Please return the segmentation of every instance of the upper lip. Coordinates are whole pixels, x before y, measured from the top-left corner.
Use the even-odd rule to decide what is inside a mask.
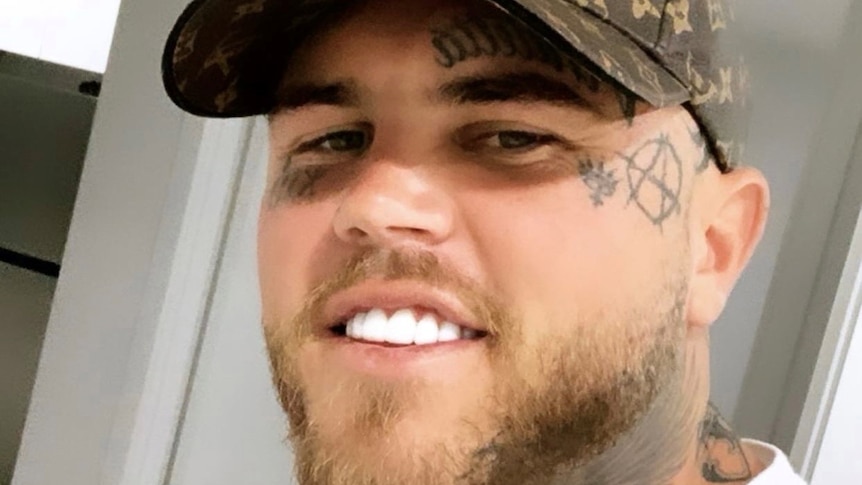
[[[443,321],[447,321],[463,327],[479,331],[485,331],[482,325],[475,321],[461,299],[450,292],[415,281],[373,281],[367,281],[338,292],[331,296],[323,307],[321,322],[324,331],[345,323],[354,315],[377,308],[390,314],[399,309],[410,308],[434,314]]]

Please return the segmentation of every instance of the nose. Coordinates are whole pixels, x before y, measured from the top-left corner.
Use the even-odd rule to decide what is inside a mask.
[[[349,244],[390,249],[410,245],[436,245],[451,236],[454,222],[454,203],[423,165],[407,165],[384,161],[376,161],[363,169],[341,201],[335,215],[333,223],[336,236]]]

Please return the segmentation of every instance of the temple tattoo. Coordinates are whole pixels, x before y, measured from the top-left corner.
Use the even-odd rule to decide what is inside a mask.
[[[634,120],[636,113],[636,106],[638,98],[632,94],[624,90],[622,89],[618,90],[617,95],[618,100],[622,114],[629,124],[630,127]]]
[[[626,173],[630,191],[629,202],[635,204],[655,226],[661,229],[664,222],[673,215],[681,212],[681,196],[683,176],[683,166],[682,161],[674,145],[670,142],[667,133],[646,142],[631,154],[620,154],[627,166]]]
[[[706,138],[703,135],[699,130],[690,130],[690,134],[694,143],[702,153],[702,157],[695,168],[696,174],[700,174],[707,170],[712,158]]]
[[[710,403],[705,417],[702,422],[699,437],[699,455],[702,461],[702,476],[708,483],[728,483],[743,482],[752,479],[751,468],[742,448],[741,441],[715,407]]]
[[[529,61],[535,61],[550,66],[559,72],[570,72],[591,91],[596,92],[600,86],[599,78],[579,64],[548,41],[509,19],[500,18],[463,17],[431,29],[431,37],[437,63],[449,69],[464,61],[485,56],[492,57],[515,57]]]
[[[597,161],[587,159],[578,161],[578,168],[579,174],[584,183],[591,191],[590,197],[595,207],[603,206],[605,199],[614,195],[619,181],[616,176],[613,170],[607,170],[603,161]]]

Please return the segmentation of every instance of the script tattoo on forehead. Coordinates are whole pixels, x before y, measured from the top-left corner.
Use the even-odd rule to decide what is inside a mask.
[[[619,180],[613,170],[607,170],[605,166],[605,162],[600,160],[583,159],[578,162],[578,172],[583,182],[591,191],[590,197],[595,207],[604,206],[604,200],[611,197],[615,194]]]
[[[603,81],[568,55],[562,52],[547,40],[508,18],[489,18],[473,16],[465,16],[448,22],[431,29],[431,41],[436,53],[435,57],[438,64],[446,68],[451,68],[464,61],[482,57],[508,57],[538,62],[554,68],[557,72],[569,72],[591,92],[598,92]],[[617,89],[618,104],[624,116],[630,123],[634,120],[636,104],[639,98],[624,89]]]
[[[559,72],[570,72],[592,91],[597,91],[601,85],[599,79],[556,48],[550,42],[531,32],[524,27],[507,18],[487,18],[470,16],[455,19],[431,29],[432,44],[436,52],[436,61],[440,65],[449,69],[464,61],[485,56],[490,57],[510,57],[539,62],[552,67]]]
[[[655,226],[661,230],[665,221],[672,216],[681,212],[681,196],[683,177],[683,163],[675,147],[671,142],[668,134],[664,133],[657,137],[647,141],[630,154],[619,154],[626,164],[626,173],[630,192],[629,203],[637,206]]]

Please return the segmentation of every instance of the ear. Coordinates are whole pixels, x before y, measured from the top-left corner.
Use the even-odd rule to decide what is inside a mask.
[[[742,167],[725,174],[709,173],[703,174],[697,206],[699,210],[692,220],[691,247],[694,266],[689,295],[687,320],[690,326],[705,328],[712,324],[724,309],[728,297],[742,271],[747,264],[762,235],[767,217],[769,205],[769,191],[768,184],[762,174],[754,168]]]

